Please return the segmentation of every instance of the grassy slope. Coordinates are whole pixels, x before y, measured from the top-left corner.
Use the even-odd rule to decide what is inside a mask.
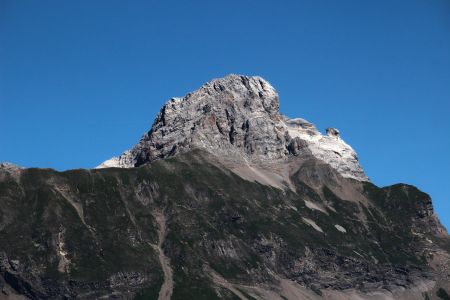
[[[175,287],[173,299],[193,298],[197,299],[234,298],[231,292],[215,287],[205,271],[206,264],[230,281],[250,283],[273,281],[266,271],[267,267],[281,275],[309,285],[322,276],[320,272],[338,268],[336,281],[343,282],[350,273],[361,281],[367,281],[370,274],[378,274],[386,266],[407,269],[424,269],[426,262],[416,249],[421,239],[411,233],[411,226],[421,202],[428,197],[414,188],[401,185],[380,189],[370,184],[366,185],[365,192],[372,204],[366,207],[339,198],[327,187],[323,187],[324,198],[301,181],[296,181],[297,193],[279,190],[246,181],[201,159],[202,153],[193,153],[135,169],[76,170],[59,173],[51,170],[37,169],[24,170],[19,184],[10,178],[0,181],[0,253],[4,253],[10,260],[19,260],[24,275],[18,277],[25,282],[36,282],[35,277],[41,278],[50,284],[28,288],[22,283],[22,290],[37,297],[67,293],[76,294],[94,290],[101,294],[117,291],[125,293],[129,286],[138,299],[155,299],[163,279],[157,256],[149,243],[157,243],[157,226],[152,214],[154,210],[164,211],[168,219],[168,236],[163,246],[173,268]],[[60,232],[63,237],[70,262],[68,273],[58,272],[57,244]],[[306,207],[304,199],[329,202],[336,211],[328,210],[328,215]],[[308,217],[323,229],[323,234],[301,220]],[[80,204],[83,210],[83,221],[69,200]],[[347,229],[347,234],[335,230],[336,223]],[[357,218],[362,213],[367,216],[367,226]]]

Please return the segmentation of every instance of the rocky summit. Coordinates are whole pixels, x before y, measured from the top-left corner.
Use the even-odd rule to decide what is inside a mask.
[[[197,148],[205,150],[229,161],[234,161],[238,164],[260,165],[265,163],[276,164],[282,163],[292,156],[312,156],[325,162],[338,171],[342,176],[363,181],[368,180],[359,164],[355,151],[341,139],[339,131],[333,128],[327,129],[326,135],[322,135],[314,125],[301,118],[290,119],[279,112],[279,96],[270,83],[260,77],[251,77],[236,75],[229,75],[223,78],[212,80],[196,91],[181,98],[173,98],[164,105],[154,122],[150,131],[145,134],[137,145],[120,155],[102,163],[99,167],[135,167],[159,159],[165,158]]]
[[[212,81],[182,98],[173,98],[163,106],[150,129],[133,148],[93,169],[81,169],[58,172],[51,169],[21,168],[11,164],[0,164],[0,299],[280,299],[355,299],[450,299],[450,238],[435,215],[430,197],[413,186],[404,183],[381,188],[370,182],[359,164],[355,151],[342,140],[339,130],[329,127],[323,135],[312,124],[302,119],[290,119],[280,114],[278,94],[268,82],[259,77],[230,75]]]

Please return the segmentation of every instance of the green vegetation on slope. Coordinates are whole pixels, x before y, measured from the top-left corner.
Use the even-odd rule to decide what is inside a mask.
[[[20,292],[34,298],[45,298],[67,294],[71,297],[86,293],[98,296],[113,294],[131,295],[139,299],[155,299],[164,278],[154,245],[158,243],[158,225],[154,216],[156,211],[166,215],[168,231],[163,246],[165,255],[169,256],[174,278],[173,299],[194,299],[234,298],[235,294],[215,284],[207,270],[212,269],[232,284],[273,284],[277,281],[271,274],[291,279],[320,292],[320,288],[361,288],[366,283],[404,280],[406,285],[410,274],[428,269],[422,250],[425,237],[443,244],[448,242],[434,237],[429,197],[411,186],[397,185],[381,189],[369,183],[362,187],[360,197],[368,200],[367,204],[354,199],[341,199],[334,190],[341,185],[355,185],[360,183],[342,179],[325,184],[318,188],[307,183],[303,169],[292,177],[297,191],[285,191],[244,180],[236,175],[207,161],[202,152],[195,151],[184,155],[132,169],[75,170],[63,172],[41,169],[23,170],[19,180],[5,174],[0,182],[0,252],[0,275]],[[308,170],[312,175],[315,171],[330,174],[334,171],[323,166],[313,166]],[[308,208],[306,201],[320,205],[325,211]],[[321,231],[308,224],[305,219],[313,221]],[[345,228],[345,232],[338,231],[336,225]]]

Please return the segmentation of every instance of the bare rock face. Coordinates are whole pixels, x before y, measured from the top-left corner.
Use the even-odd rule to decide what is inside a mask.
[[[154,122],[150,131],[143,136],[138,144],[121,155],[104,162],[97,168],[114,167],[136,167],[149,162],[171,156],[197,148],[205,150],[221,158],[241,163],[256,165],[269,162],[279,162],[295,156],[311,155],[327,163],[339,172],[342,176],[368,182],[367,177],[359,164],[355,151],[341,139],[338,129],[327,129],[327,135],[322,135],[314,125],[300,118],[290,119],[280,114],[278,94],[270,84],[260,77],[250,77],[238,75],[229,75],[223,78],[212,80],[196,91],[181,98],[173,98],[164,105]]]
[[[13,175],[14,177],[18,177],[20,173],[23,168],[17,165],[7,162],[0,162],[0,180],[2,180],[5,176],[7,174]]]
[[[338,129],[334,128],[327,128],[326,131],[327,136],[333,137],[337,137],[337,139],[340,135],[340,131]]]
[[[7,162],[0,162],[0,169],[5,170],[7,170],[11,171],[23,169],[23,168],[17,165]]]

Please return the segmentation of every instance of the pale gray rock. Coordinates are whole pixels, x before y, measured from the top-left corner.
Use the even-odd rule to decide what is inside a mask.
[[[0,162],[0,169],[12,171],[19,170],[23,169],[23,168],[19,166],[12,163],[6,162]]]
[[[251,77],[233,74],[208,82],[196,91],[188,94],[182,98],[172,98],[161,109],[150,130],[141,139],[139,143],[119,156],[103,162],[98,168],[113,167],[136,167],[155,160],[165,158],[197,148],[203,149],[221,158],[251,165],[258,165],[262,163],[284,161],[291,157],[313,156],[327,163],[345,177],[365,181],[369,180],[358,162],[356,152],[340,138],[338,129],[329,128],[326,135],[322,135],[312,123],[300,118],[290,119],[279,112],[279,98],[275,89],[263,78],[256,76]]]
[[[326,130],[326,134],[331,137],[336,137],[336,138],[340,137],[340,131],[338,129],[334,128],[327,128]]]

